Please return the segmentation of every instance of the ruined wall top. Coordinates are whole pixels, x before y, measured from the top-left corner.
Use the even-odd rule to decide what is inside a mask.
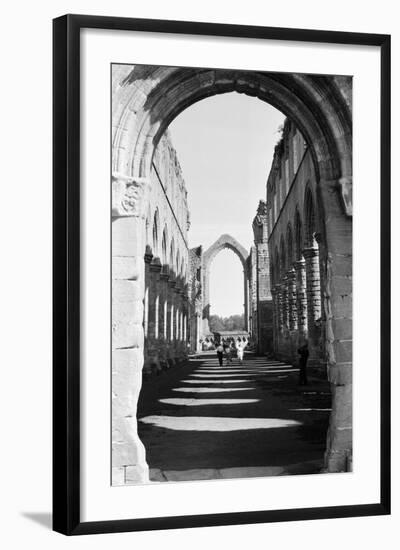
[[[268,225],[267,208],[267,204],[265,200],[260,200],[258,205],[257,212],[252,224],[254,236],[254,240],[255,244],[268,243]]]

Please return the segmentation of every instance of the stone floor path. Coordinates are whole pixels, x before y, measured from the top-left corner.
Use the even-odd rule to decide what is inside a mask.
[[[228,365],[219,366],[215,353],[205,353],[191,358],[185,366],[173,368],[143,382],[138,408],[138,433],[145,446],[151,480],[156,482],[244,477],[256,477],[273,475],[317,473],[322,469],[331,402],[328,382],[311,377],[307,387],[298,385],[298,370],[289,365],[247,353],[242,366],[236,358]]]

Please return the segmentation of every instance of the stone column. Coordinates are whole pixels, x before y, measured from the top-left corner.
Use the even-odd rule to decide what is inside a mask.
[[[319,253],[317,247],[308,247],[303,250],[303,255],[305,259],[306,278],[307,298],[308,335],[309,349],[310,354],[309,359],[309,364],[319,364],[321,358],[320,353],[319,341],[320,335],[321,311],[321,297],[320,280]]]
[[[151,375],[151,336],[150,325],[151,311],[152,291],[153,293],[152,284],[152,276],[153,274],[150,269],[150,265],[153,259],[153,255],[150,247],[146,246],[144,258],[144,285],[145,289],[144,296],[144,314],[143,318],[144,340],[144,360],[143,371],[144,375]]]
[[[244,327],[246,332],[249,332],[249,283],[247,269],[245,268],[243,269],[244,285]]]
[[[257,267],[256,271],[257,289],[257,308],[258,352],[263,354],[272,350],[273,344],[273,320],[271,288],[270,277],[270,267],[268,241],[268,230],[267,209],[266,202],[261,200],[258,206],[257,213],[252,223],[256,253],[256,263]]]
[[[283,285],[279,283],[276,287],[276,293],[277,301],[276,299],[277,315],[277,333],[276,352],[278,357],[281,356],[284,339],[283,333],[284,333],[283,308]]]
[[[288,325],[290,331],[297,330],[298,326],[297,312],[296,295],[296,274],[294,269],[290,269],[287,273],[287,281],[288,303]]]
[[[208,266],[202,270],[203,276],[203,285],[202,292],[203,298],[202,329],[201,333],[203,337],[209,335],[210,331],[209,322],[211,305],[210,304],[210,289],[209,291],[210,272]]]
[[[144,342],[143,322],[144,318],[145,268],[144,256],[145,214],[147,210],[150,182],[142,178],[135,178],[115,173],[112,179],[112,390],[113,394],[112,405],[112,485],[121,485],[135,483],[146,483],[149,479],[144,447],[137,434],[137,403],[142,381]]]
[[[282,289],[283,285],[282,284],[278,284],[276,285],[277,305],[277,310],[278,330],[279,334],[281,334],[283,330],[284,321],[283,318],[283,298]]]
[[[325,240],[326,255],[324,259],[323,300],[325,327],[325,351],[328,364],[328,377],[331,384],[333,403],[327,440],[327,448],[325,458],[326,471],[333,472],[348,471],[352,469],[352,313],[353,306],[352,295],[352,218],[351,189],[352,183],[351,174],[338,180],[322,180],[318,186],[320,199],[325,208]],[[333,199],[338,194],[338,189],[342,193],[343,203]],[[349,154],[348,166],[351,171],[351,150]]]
[[[168,347],[168,362],[170,366],[175,365],[175,336],[175,294],[174,290],[176,285],[176,280],[170,278],[168,283],[169,289],[169,296],[168,315],[169,333],[168,338],[169,342]]]
[[[283,330],[288,329],[289,325],[289,312],[288,289],[288,281],[286,276],[285,275],[282,279],[281,287],[282,301],[282,312]]]
[[[202,335],[201,328],[201,313],[196,313],[196,323],[197,327],[196,332],[196,351],[201,351],[201,348],[200,339]]]
[[[150,299],[150,286],[151,288],[150,280],[151,276],[150,271],[150,264],[153,258],[153,256],[150,247],[146,247],[144,258],[144,286],[145,290],[144,299],[144,317],[143,321],[144,333],[144,355],[145,361],[147,356],[147,348],[149,333],[149,321]]]
[[[317,320],[321,318],[321,296],[320,281],[319,258],[318,247],[308,247],[303,250],[303,255],[305,259],[307,293],[308,318],[309,328]]]
[[[271,292],[273,304],[273,350],[275,354],[278,350],[279,332],[279,320],[278,297],[278,292],[277,285],[275,285],[271,288]]]
[[[160,287],[160,280],[161,264],[159,258],[154,258],[149,265],[150,278],[149,299],[149,323],[148,328],[151,345],[159,338],[159,309]]]
[[[159,327],[160,345],[161,349],[160,354],[160,362],[162,367],[165,368],[168,366],[167,356],[168,338],[168,286],[169,274],[165,266],[164,267],[160,274],[160,322]]]
[[[305,262],[302,258],[302,260],[296,261],[294,264],[296,276],[296,295],[297,317],[298,327],[300,340],[302,337],[307,338],[307,328],[308,324],[307,319],[307,302],[306,281],[306,277]]]
[[[159,336],[160,303],[160,274],[162,266],[159,258],[153,258],[152,262],[149,265],[150,280],[149,293],[149,306],[148,329],[148,337],[147,354],[151,369],[158,372],[161,370],[160,357],[161,350]]]

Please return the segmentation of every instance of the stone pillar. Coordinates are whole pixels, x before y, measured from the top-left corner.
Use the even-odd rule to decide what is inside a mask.
[[[257,212],[252,224],[256,251],[256,255],[257,301],[257,316],[258,344],[257,348],[259,353],[264,354],[273,350],[273,308],[271,292],[270,275],[270,267],[268,243],[268,233],[267,210],[266,201],[260,200]]]
[[[281,285],[282,303],[282,315],[283,327],[283,331],[287,330],[289,326],[289,312],[288,289],[288,281],[286,276],[285,275],[282,279]]]
[[[278,284],[277,286],[276,284],[277,306],[277,317],[278,325],[277,323],[279,335],[280,334],[281,334],[283,330],[284,323],[283,312],[283,296],[282,289],[283,285],[282,284]]]
[[[196,313],[196,333],[195,348],[197,352],[201,352],[201,345],[200,340],[202,336],[201,327],[202,329],[202,320],[201,313]]]
[[[288,303],[288,325],[290,331],[297,330],[298,326],[297,312],[296,293],[296,274],[294,269],[290,269],[287,273],[287,281]]]
[[[147,483],[149,479],[144,447],[137,434],[137,403],[142,381],[144,342],[143,322],[144,318],[145,270],[144,254],[145,214],[148,202],[149,181],[142,178],[134,178],[120,174],[114,174],[112,182],[112,390],[113,394],[112,405],[112,485],[122,485],[132,483]]]
[[[273,304],[273,350],[275,354],[278,350],[279,332],[279,322],[278,299],[278,292],[277,285],[275,285],[271,288],[271,292]]]
[[[283,284],[277,284],[275,288],[276,288],[276,297],[277,319],[277,337],[275,349],[278,358],[281,357],[284,339],[284,334],[283,336],[284,331],[283,312]]]
[[[152,310],[153,290],[152,278],[153,274],[150,269],[151,262],[153,261],[153,255],[150,246],[147,245],[145,250],[144,261],[145,262],[144,267],[144,283],[145,287],[144,300],[144,316],[143,320],[144,336],[144,360],[143,371],[144,375],[151,375],[152,351],[152,337],[150,327],[151,319],[152,315],[151,310]]]
[[[308,335],[309,354],[309,365],[319,365],[321,361],[320,348],[321,312],[321,299],[320,278],[319,255],[318,247],[308,247],[303,250],[303,255],[305,259],[306,278],[307,298]]]
[[[168,338],[169,342],[168,347],[168,354],[167,352],[169,366],[175,365],[175,348],[176,350],[175,341],[175,294],[174,290],[176,285],[176,280],[170,278],[168,283],[169,287],[169,296],[168,315],[169,333]]]
[[[308,324],[307,317],[307,302],[306,281],[306,277],[305,262],[302,258],[302,260],[296,261],[294,264],[296,276],[296,296],[297,318],[298,327],[299,335],[300,339],[307,337],[307,328]]]
[[[249,284],[247,270],[246,268],[243,269],[244,287],[244,327],[246,332],[250,331],[249,330]]]
[[[324,285],[322,291],[325,327],[325,351],[328,364],[328,378],[331,384],[332,406],[325,458],[325,469],[330,472],[350,471],[352,467],[352,294],[352,243],[351,190],[352,180],[350,175],[337,180],[322,180],[317,187],[319,199],[324,206],[326,212],[324,227],[324,246],[326,253],[322,263],[324,270],[322,280]],[[338,196],[338,191],[342,193],[343,203],[332,198]],[[351,167],[351,157],[347,163]]]
[[[303,255],[305,260],[307,295],[308,319],[309,330],[314,323],[321,318],[321,298],[320,279],[319,256],[318,247],[308,247],[303,250]]]
[[[160,274],[160,303],[159,307],[160,311],[160,322],[159,327],[160,345],[161,349],[160,354],[160,362],[162,367],[165,368],[168,366],[167,348],[168,344],[168,286],[169,274],[167,270],[166,266],[164,266]]]
[[[148,328],[148,336],[147,355],[152,369],[160,370],[159,351],[159,314],[160,292],[160,280],[161,264],[159,258],[153,258],[152,262],[149,265],[150,282],[149,285],[149,305]]]
[[[208,267],[202,270],[203,276],[203,289],[202,295],[203,293],[202,324],[201,337],[203,338],[210,333],[209,321],[211,304],[210,306],[210,292],[209,287],[210,275],[210,271]]]
[[[144,260],[144,285],[145,289],[144,302],[144,317],[143,321],[144,333],[144,358],[146,361],[147,353],[147,346],[149,334],[149,321],[150,299],[150,280],[151,276],[149,267],[153,257],[150,247],[147,246],[145,251]]]
[[[250,286],[251,290],[250,294],[251,308],[251,325],[250,330],[252,339],[257,350],[258,348],[258,333],[257,318],[258,314],[257,307],[258,292],[257,285],[257,254],[256,247],[252,246],[250,254],[250,278],[251,284]]]

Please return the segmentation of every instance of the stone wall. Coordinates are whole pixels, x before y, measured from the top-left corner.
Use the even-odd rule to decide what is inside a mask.
[[[324,373],[326,365],[324,349],[324,318],[321,306],[321,275],[323,259],[319,247],[324,234],[317,200],[316,175],[310,151],[303,137],[294,124],[286,120],[283,129],[282,137],[276,147],[271,171],[268,178],[267,189],[267,204],[269,223],[269,238],[268,243],[271,259],[271,276],[273,285],[274,305],[274,332],[275,336],[274,351],[277,358],[295,363],[298,359],[297,348],[307,340],[310,352],[309,365],[320,366]]]
[[[252,309],[251,316],[253,320],[253,327],[252,336],[256,344],[257,352],[262,355],[269,354],[273,351],[273,305],[271,292],[270,275],[270,262],[268,244],[268,230],[267,207],[266,202],[261,200],[258,206],[257,213],[252,224],[254,236],[254,242],[255,246],[252,248],[250,265],[252,297],[251,304]]]
[[[189,306],[188,302],[189,280],[189,251],[188,247],[189,213],[187,201],[187,192],[176,152],[167,132],[160,141],[154,155],[151,173],[151,186],[146,220],[145,249],[144,348],[144,375],[147,376],[158,372],[164,368],[168,368],[184,360],[187,354]]]
[[[190,249],[189,256],[190,267],[189,274],[189,339],[191,352],[196,352],[201,351],[202,329],[201,331],[203,312],[203,295],[201,279],[202,279],[202,246]]]

